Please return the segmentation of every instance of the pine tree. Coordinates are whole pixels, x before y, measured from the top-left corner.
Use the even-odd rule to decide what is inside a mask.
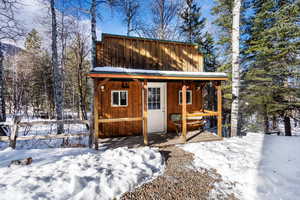
[[[186,41],[191,42],[195,42],[196,39],[201,40],[203,29],[204,28],[206,19],[202,16],[201,11],[201,7],[196,5],[198,4],[193,0],[185,0],[184,3],[184,8],[180,14],[180,17],[182,21],[181,25],[179,27],[181,35],[182,34],[186,37]]]
[[[228,135],[227,132],[229,132],[229,125],[231,110],[231,105],[232,93],[231,86],[232,88],[231,81],[231,38],[232,20],[232,16],[233,0],[216,0],[215,5],[212,10],[212,14],[216,16],[216,17],[213,23],[219,29],[217,37],[218,36],[217,44],[220,48],[219,52],[222,56],[220,58],[220,65],[217,71],[227,72],[229,80],[225,82],[222,86],[223,98],[223,116],[222,116],[224,123],[224,131],[227,133],[224,135]]]
[[[248,49],[247,49],[249,64],[249,69],[247,73],[246,78],[248,84],[246,96],[248,100],[249,106],[255,109],[259,115],[263,116],[264,131],[269,133],[269,118],[284,118],[285,131],[286,135],[291,135],[290,118],[293,110],[298,109],[300,105],[297,101],[297,91],[294,87],[289,87],[288,80],[295,76],[294,69],[299,66],[299,54],[300,44],[299,39],[300,35],[299,18],[299,1],[276,1],[272,0],[260,1],[258,0],[254,2],[254,17],[250,20],[253,24],[250,30],[250,38],[248,42]]]

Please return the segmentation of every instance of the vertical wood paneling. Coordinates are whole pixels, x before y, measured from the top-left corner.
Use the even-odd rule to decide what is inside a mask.
[[[202,55],[198,51],[195,45],[191,45],[184,43],[173,42],[152,40],[140,38],[121,37],[117,37],[108,35],[104,35],[103,41],[97,43],[97,66],[109,66],[132,67],[146,69],[174,70],[191,71],[203,71],[203,62]],[[101,52],[102,48],[104,50]]]
[[[176,113],[180,114],[182,111],[182,107],[179,103],[179,92],[182,88],[182,83],[180,82],[170,82],[168,83],[167,84],[167,97],[168,95],[167,102],[167,106],[168,126],[168,132],[175,132],[175,128],[171,121],[170,120],[170,114],[175,113]],[[186,84],[188,85],[188,89],[186,90],[192,90],[192,104],[187,104],[187,112],[198,111],[202,108],[202,97],[201,90],[197,89],[198,86],[194,83],[189,83],[191,84]]]
[[[105,91],[101,93],[102,95],[103,102],[101,106],[101,115],[105,118],[118,118],[137,117],[141,117],[142,113],[141,90],[137,82],[128,82],[129,88],[122,88],[122,81],[112,81],[105,84]],[[132,135],[142,135],[142,122],[132,122],[119,122],[107,123],[103,124],[103,130],[100,136],[101,138],[108,137],[112,137]],[[128,90],[128,107],[111,107],[111,90]]]

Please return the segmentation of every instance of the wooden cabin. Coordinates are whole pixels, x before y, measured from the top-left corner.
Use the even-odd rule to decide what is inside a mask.
[[[96,55],[97,67],[92,70],[89,75],[94,79],[94,110],[95,142],[99,138],[116,137],[136,135],[144,135],[144,143],[147,144],[147,140],[148,134],[175,132],[176,126],[171,115],[178,114],[181,125],[180,130],[183,140],[185,142],[189,119],[192,117],[207,116],[216,116],[218,119],[218,135],[222,136],[222,108],[221,81],[227,80],[226,73],[203,72],[203,56],[199,51],[197,45],[188,43],[173,41],[159,40],[146,38],[132,37],[108,34],[102,34],[102,40],[96,43]],[[208,83],[216,88],[216,93],[218,101],[218,109],[215,111],[204,110],[203,101],[203,88]]]

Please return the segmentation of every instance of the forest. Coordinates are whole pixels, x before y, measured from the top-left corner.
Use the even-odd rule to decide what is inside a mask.
[[[200,52],[204,55],[205,71],[211,72],[216,71],[228,73],[229,79],[223,87],[224,104],[223,111],[223,123],[225,127],[224,135],[230,135],[230,120],[234,118],[238,122],[240,130],[261,130],[267,133],[278,128],[278,124],[284,124],[284,132],[287,136],[292,135],[292,126],[297,126],[299,120],[300,70],[300,0],[248,0],[240,1],[241,5],[239,11],[240,21],[238,25],[239,35],[239,44],[232,41],[233,30],[234,0],[214,0],[208,17],[202,13],[206,1],[186,0],[153,0],[149,1],[133,0],[51,0],[37,1],[46,11],[43,17],[37,16],[36,26],[41,28],[28,29],[17,16],[21,8],[26,3],[18,0],[0,0],[0,121],[6,121],[7,116],[22,115],[28,117],[37,117],[49,119],[67,119],[76,118],[87,120],[91,111],[92,97],[92,84],[86,74],[95,66],[95,41],[100,39],[101,31],[106,32],[101,27],[101,21],[113,18],[122,24],[122,28],[127,35],[167,40],[185,41],[197,44]],[[238,44],[239,52],[238,57],[234,57],[233,46]],[[17,41],[22,43],[21,47],[12,44]],[[239,66],[238,70],[232,68],[237,62]],[[233,91],[233,88],[239,88],[238,92]],[[237,85],[232,80],[239,80]],[[238,111],[238,116],[232,115]],[[108,12],[112,13],[107,17]]]

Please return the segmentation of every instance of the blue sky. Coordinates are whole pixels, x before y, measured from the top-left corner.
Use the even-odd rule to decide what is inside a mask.
[[[100,33],[97,33],[98,39],[101,32],[124,35],[126,34],[126,28],[122,22],[122,17],[119,11],[115,9],[111,9],[107,6],[101,5],[98,10],[102,17],[102,20],[98,20],[97,25],[98,30],[100,30]],[[202,15],[207,18],[207,27],[205,28],[211,32],[212,32],[216,29],[211,25],[213,18],[210,13],[212,8],[214,4],[214,0],[197,0],[199,1],[195,1],[202,7]],[[151,17],[151,12],[150,8],[151,0],[140,0],[141,5],[140,14],[147,24],[147,20]],[[82,5],[87,7],[88,9],[88,4],[86,5]],[[59,4],[58,5],[58,10],[59,8]],[[58,3],[62,2],[58,1]]]
[[[102,21],[98,23],[98,28],[102,30],[104,32],[116,34],[126,34],[126,27],[122,24],[122,20],[119,13],[116,11],[111,12],[109,8],[105,8],[107,9],[100,9],[104,11],[103,14],[103,19]],[[210,11],[213,6],[213,0],[198,0],[197,2],[202,8],[202,15],[208,19],[208,23],[210,23],[210,19],[212,18]],[[142,5],[141,10],[142,16],[146,19],[150,17],[150,5],[151,1],[149,0],[141,0]]]

